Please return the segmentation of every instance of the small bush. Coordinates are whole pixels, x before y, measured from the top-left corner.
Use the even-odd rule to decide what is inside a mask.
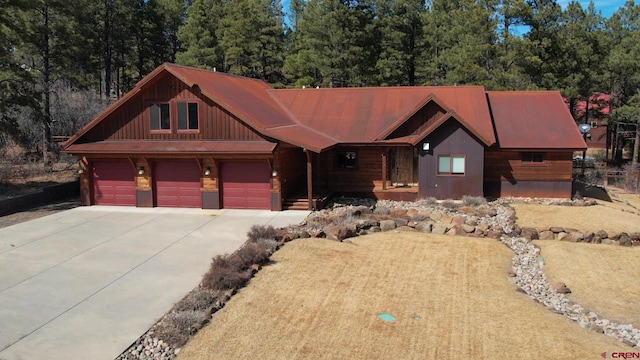
[[[427,198],[421,199],[417,201],[417,204],[421,206],[429,206],[433,205],[437,203],[437,199],[433,197],[429,197]]]
[[[442,200],[441,206],[448,209],[455,209],[459,207],[459,203],[458,205],[456,202],[451,199],[447,199],[443,201]]]
[[[381,207],[377,207],[373,210],[373,214],[376,215],[388,215],[391,213],[391,209],[389,207],[383,206],[379,206]]]
[[[358,217],[353,215],[354,214],[347,214],[333,218],[333,223],[336,225],[345,226],[349,226],[353,224],[358,221]]]
[[[188,334],[192,334],[199,329],[204,322],[208,320],[209,316],[205,311],[199,311],[190,310],[186,311],[175,311],[170,313],[165,317],[163,321],[168,323],[174,326],[182,332]]]
[[[216,290],[226,290],[235,289],[243,286],[248,280],[250,275],[247,271],[241,258],[237,256],[219,255],[213,258],[210,268],[203,278],[202,282],[202,286],[207,289]]]
[[[477,206],[481,205],[486,204],[486,200],[484,197],[476,196],[468,196],[466,195],[462,197],[462,201],[464,205],[469,206]]]
[[[280,246],[279,242],[273,239],[269,239],[263,238],[262,239],[258,239],[255,244],[266,250],[271,254],[276,251],[279,247]]]
[[[203,311],[213,306],[217,299],[223,295],[219,292],[207,289],[198,288],[191,292],[177,303],[174,308],[175,311]]]
[[[180,347],[187,343],[190,334],[181,330],[174,325],[163,321],[155,328],[154,334],[157,338],[161,339],[170,345],[174,348]]]
[[[259,239],[273,239],[278,235],[274,227],[270,225],[252,225],[250,230],[247,234],[248,239],[253,242],[255,242]]]
[[[262,265],[268,262],[270,254],[268,250],[254,243],[248,242],[233,255],[240,259],[244,269],[248,269],[251,265],[256,264]]]

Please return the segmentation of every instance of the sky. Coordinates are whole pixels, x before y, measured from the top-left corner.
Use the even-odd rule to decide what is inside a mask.
[[[626,1],[627,0],[594,0],[594,4],[597,11],[598,9],[606,19],[609,17],[621,7],[623,7]],[[570,0],[559,0],[558,3],[565,9]],[[584,9],[586,9],[590,1],[578,1]]]
[[[597,10],[601,11],[602,15],[607,18],[611,16],[615,11],[621,7],[623,7],[626,0],[594,0],[594,3]],[[289,8],[290,0],[282,0],[282,4],[285,14],[288,14]],[[559,0],[558,2],[564,10],[567,5],[571,0]],[[585,1],[578,1],[582,6],[585,10],[589,4],[589,0]]]

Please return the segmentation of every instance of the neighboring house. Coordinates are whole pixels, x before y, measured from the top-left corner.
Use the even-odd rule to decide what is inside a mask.
[[[271,209],[319,207],[329,194],[348,194],[400,200],[434,197],[442,199],[469,196],[516,196],[571,197],[572,152],[586,146],[559,92],[486,92],[482,86],[309,89],[273,89],[262,81],[165,63],[143,78],[133,89],[63,144],[63,151],[78,156],[81,166],[81,201],[83,205],[100,204],[140,206]]]
[[[585,120],[585,109],[587,105],[587,101],[583,100],[577,101],[575,108],[576,121],[578,124],[587,123],[591,126],[590,136],[586,141],[588,148],[605,149],[607,145],[606,141],[607,131],[607,126],[606,121],[608,118],[610,107],[609,109],[610,94],[596,93],[589,98],[587,118]]]

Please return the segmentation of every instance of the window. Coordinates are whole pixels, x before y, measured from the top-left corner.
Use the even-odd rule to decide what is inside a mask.
[[[341,169],[356,169],[356,151],[340,151],[336,153],[336,168]]]
[[[544,158],[543,153],[521,153],[521,161],[522,163],[535,164],[539,164],[543,163]]]
[[[155,104],[151,104],[150,109],[150,130],[170,130],[170,118],[169,103],[157,103]]]
[[[465,175],[465,155],[438,155],[438,169],[437,173],[440,175]]]
[[[199,125],[198,112],[198,108],[197,103],[177,102],[178,130],[197,130]]]

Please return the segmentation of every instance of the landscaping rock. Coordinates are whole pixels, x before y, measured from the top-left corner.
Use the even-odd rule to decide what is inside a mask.
[[[446,233],[446,235],[460,236],[465,235],[466,235],[466,233],[462,228],[460,225],[455,224],[453,225],[452,225]]]
[[[408,226],[408,220],[403,218],[395,218],[392,220],[396,223],[396,227]]]
[[[471,225],[466,224],[462,224],[461,226],[462,230],[466,233],[473,233],[475,231],[475,227]]]
[[[396,222],[393,220],[381,220],[380,223],[380,227],[381,231],[387,231],[395,229],[397,226],[396,227]]]
[[[560,282],[553,284],[553,287],[555,291],[562,294],[566,294],[571,293],[571,290],[567,287],[565,283],[561,282]]]
[[[607,232],[603,230],[599,230],[601,231],[596,232],[595,236],[599,237],[601,239],[605,239],[609,237]]]
[[[431,233],[432,231],[432,224],[429,222],[420,222],[416,224],[415,229],[417,231],[427,233]]]
[[[576,231],[572,231],[570,234],[571,238],[576,242],[582,242],[584,238],[584,236],[582,232]]]
[[[539,235],[536,229],[530,227],[526,227],[521,229],[521,236],[530,241],[539,239]]]
[[[336,225],[330,225],[324,229],[325,231],[327,239],[335,240],[339,241],[356,236],[356,232],[352,228],[344,226]]]
[[[482,231],[485,232],[489,230],[489,225],[485,223],[481,223],[477,225],[477,229]]]
[[[630,247],[634,244],[633,243],[630,237],[627,233],[622,232],[619,237],[618,239],[619,245],[624,246]]]
[[[441,219],[442,215],[442,214],[434,212],[433,212],[429,214],[429,218],[434,221],[439,221]]]
[[[571,237],[571,235],[565,232],[559,232],[556,236],[557,240],[562,241],[573,241],[573,239]]]
[[[446,233],[448,229],[447,225],[441,223],[437,223],[433,225],[432,229],[432,233],[437,234],[444,234]]]
[[[583,239],[582,241],[586,243],[591,243],[593,238],[594,238],[595,234],[592,232],[591,232],[588,231],[583,233]]]
[[[610,239],[602,239],[601,243],[603,244],[614,245],[619,245],[618,241]]]
[[[548,229],[554,233],[559,233],[564,232],[564,228],[560,227],[550,227],[550,229]]]
[[[552,231],[546,230],[539,233],[539,239],[542,240],[553,240],[554,238],[554,234]]]
[[[621,234],[622,233],[616,232],[609,232],[609,234],[608,238],[612,240],[618,240]]]

